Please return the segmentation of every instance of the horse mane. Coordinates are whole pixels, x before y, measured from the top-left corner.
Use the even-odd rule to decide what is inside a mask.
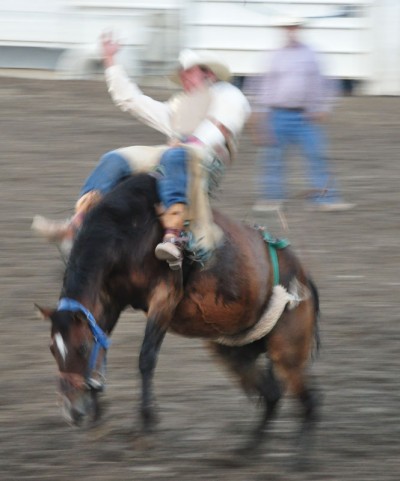
[[[82,289],[99,280],[99,276],[112,270],[122,258],[126,267],[129,258],[133,256],[138,259],[143,258],[151,245],[156,243],[162,237],[162,230],[154,207],[159,201],[156,185],[156,179],[148,174],[136,174],[121,183],[103,198],[97,206],[92,209],[86,217],[81,229],[76,238],[70,256],[64,278],[64,290],[70,297],[76,297],[82,293]],[[146,243],[140,242],[143,238],[147,239]]]

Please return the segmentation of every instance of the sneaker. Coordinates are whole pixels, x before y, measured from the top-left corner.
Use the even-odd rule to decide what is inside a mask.
[[[67,236],[71,224],[70,219],[62,222],[53,221],[37,214],[33,219],[31,226],[31,228],[35,233],[51,242],[59,242],[64,240]]]
[[[172,270],[177,270],[181,269],[182,265],[182,261],[183,257],[181,248],[171,239],[158,244],[155,249],[155,253],[156,257],[160,260],[166,261],[171,269]]]
[[[282,209],[283,205],[282,201],[266,200],[259,200],[253,205],[252,210],[256,212],[277,212]]]
[[[312,209],[316,211],[325,212],[344,211],[349,210],[355,207],[355,204],[351,203],[341,202],[334,202],[332,203],[324,203],[316,204],[312,206]]]

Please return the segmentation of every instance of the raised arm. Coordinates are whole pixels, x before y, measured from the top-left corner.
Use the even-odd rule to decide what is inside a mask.
[[[163,133],[169,137],[173,134],[170,123],[170,107],[168,102],[161,102],[143,94],[143,93],[135,83],[130,80],[124,68],[116,62],[115,58],[120,49],[119,43],[114,40],[111,35],[103,35],[101,40],[103,64],[105,69],[105,77],[109,92],[115,104],[123,111],[135,116],[145,124]]]

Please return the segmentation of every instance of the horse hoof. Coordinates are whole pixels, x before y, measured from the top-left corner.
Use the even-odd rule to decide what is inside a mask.
[[[251,442],[247,442],[245,445],[238,448],[234,450],[234,452],[235,460],[239,463],[243,463],[245,459],[246,460],[253,459],[259,454],[259,445],[251,440]]]
[[[97,425],[92,426],[88,432],[88,439],[89,439],[94,442],[102,439],[106,439],[110,434],[111,430],[111,427],[107,425],[99,424],[95,424]]]
[[[133,447],[134,451],[147,451],[154,448],[155,444],[155,442],[154,437],[148,434],[144,435],[142,434],[134,438],[133,443]]]
[[[292,462],[290,467],[292,472],[306,472],[310,471],[313,467],[314,464],[308,456],[302,455],[297,455],[299,456],[295,456],[294,460]]]
[[[154,408],[145,408],[141,410],[141,417],[143,425],[143,428],[145,432],[151,431],[160,421],[159,417]]]
[[[243,455],[238,455],[236,451],[232,454],[224,456],[220,456],[209,459],[208,462],[214,466],[220,468],[242,468],[248,465],[251,460],[247,456]]]

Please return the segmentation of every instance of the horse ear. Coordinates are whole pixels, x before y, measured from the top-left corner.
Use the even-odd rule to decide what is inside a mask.
[[[55,309],[50,308],[42,307],[37,304],[34,304],[39,316],[42,320],[50,320],[51,316],[54,314],[55,310]]]

